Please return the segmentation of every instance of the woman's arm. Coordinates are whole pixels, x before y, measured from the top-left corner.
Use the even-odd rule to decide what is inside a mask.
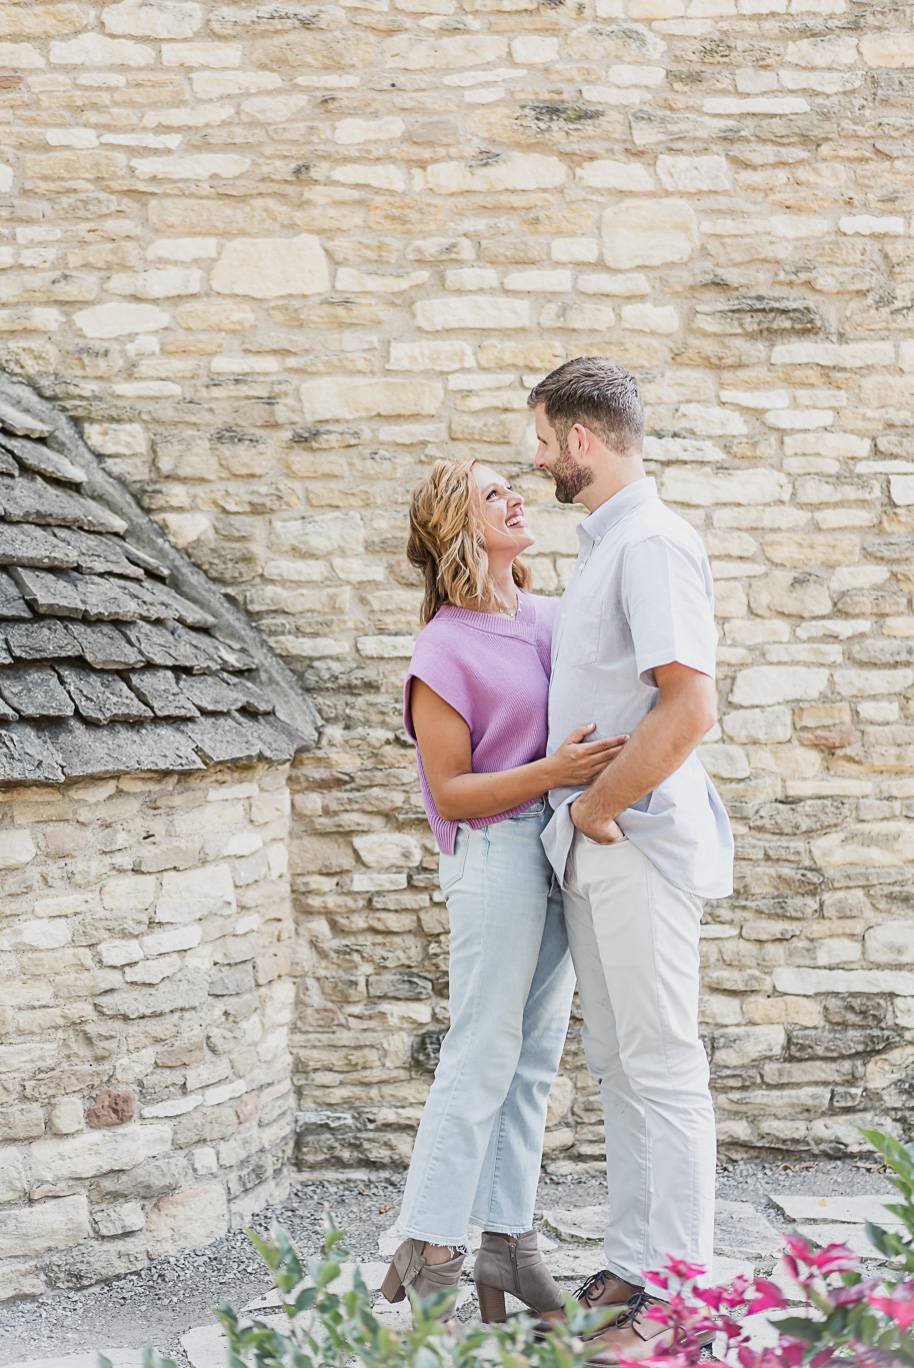
[[[413,677],[410,688],[410,710],[423,768],[437,809],[442,818],[453,821],[493,816],[539,797],[548,789],[563,786],[587,786],[620,751],[626,739],[623,735],[589,743],[583,738],[595,728],[593,723],[579,727],[552,756],[501,772],[476,774],[472,769],[472,747],[469,727],[460,714],[419,678]]]

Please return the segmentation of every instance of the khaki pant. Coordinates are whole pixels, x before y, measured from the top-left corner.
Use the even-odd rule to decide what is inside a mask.
[[[607,1269],[631,1283],[644,1284],[646,1272],[661,1269],[670,1254],[710,1268],[712,1254],[716,1143],[707,1058],[697,1029],[700,901],[673,886],[629,840],[600,846],[576,831],[568,864],[564,902],[567,930],[584,1017],[583,1042],[588,1068],[600,1086],[606,1124],[607,1170],[611,1217],[604,1244]]]

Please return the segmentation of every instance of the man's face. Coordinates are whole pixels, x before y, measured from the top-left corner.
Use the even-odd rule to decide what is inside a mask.
[[[538,445],[535,460],[536,467],[547,471],[554,480],[556,497],[559,502],[569,504],[576,502],[579,495],[592,481],[591,471],[581,460],[574,429],[569,433],[564,449],[557,433],[546,417],[543,404],[535,408],[535,427]]]

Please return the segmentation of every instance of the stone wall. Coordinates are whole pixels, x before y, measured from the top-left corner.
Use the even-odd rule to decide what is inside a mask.
[[[148,1257],[206,1243],[283,1193],[294,1125],[288,1037],[295,988],[289,977],[292,919],[287,870],[288,793],[285,767],[236,766],[186,777],[144,777],[0,791],[0,1298],[38,1294],[46,1286],[77,1287],[142,1267]]]
[[[534,510],[537,585],[560,590],[575,556],[574,520],[533,472],[525,391],[545,370],[574,353],[608,352],[639,372],[649,413],[647,456],[665,497],[702,531],[715,568],[721,633],[721,733],[704,751],[733,813],[739,844],[737,897],[707,910],[704,1008],[723,1138],[730,1144],[853,1150],[861,1117],[905,1119],[910,1100],[904,1073],[914,1052],[914,908],[905,862],[912,852],[912,665],[914,345],[906,337],[912,297],[914,27],[910,4],[854,0],[354,0],[348,3],[6,2],[0,11],[0,362],[27,376],[82,421],[87,438],[176,540],[238,599],[309,686],[327,723],[320,748],[294,768],[293,882],[301,933],[301,1003],[294,1037],[305,1165],[403,1161],[446,1013],[446,929],[398,700],[420,597],[403,557],[406,490],[437,451],[482,455],[515,476]],[[596,1160],[601,1144],[595,1105],[574,1040],[553,1098],[552,1163]]]

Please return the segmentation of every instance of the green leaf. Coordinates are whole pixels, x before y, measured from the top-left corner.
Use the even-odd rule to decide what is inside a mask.
[[[795,1316],[777,1320],[772,1319],[770,1323],[782,1334],[814,1343],[818,1341],[821,1327],[821,1322]]]

